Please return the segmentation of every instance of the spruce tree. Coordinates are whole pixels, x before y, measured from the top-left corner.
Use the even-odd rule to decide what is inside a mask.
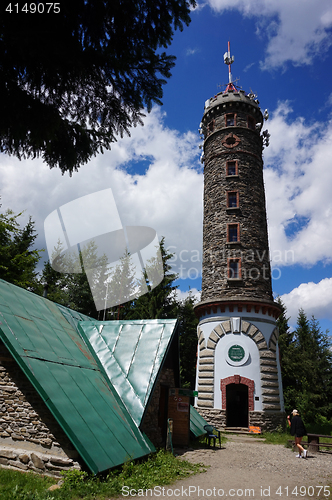
[[[178,302],[178,311],[177,315],[179,322],[180,348],[180,373],[182,386],[194,389],[195,385],[197,358],[197,330],[198,320],[194,311],[195,299],[190,291],[188,295],[184,300]]]
[[[174,281],[178,278],[177,274],[173,273],[168,262],[174,255],[166,251],[164,238],[161,239],[160,246],[164,276],[162,280],[157,286],[138,298],[133,302],[133,306],[129,314],[125,319],[150,319],[177,318],[177,307],[176,292],[177,286],[174,285]],[[154,259],[147,265],[153,268],[154,264]],[[146,275],[144,279],[148,279]]]
[[[111,143],[142,121],[144,109],[151,110],[153,103],[161,104],[163,86],[170,75],[176,58],[164,51],[172,42],[174,31],[190,24],[190,8],[195,6],[195,0],[110,0],[101,1],[84,0],[71,0],[57,3],[2,3],[0,22],[0,117],[0,151],[22,158],[41,156],[51,168],[57,166],[63,171],[71,173],[103,149],[110,148]]]
[[[0,278],[31,291],[35,290],[37,283],[37,274],[36,267],[41,257],[42,250],[37,250],[33,248],[34,243],[37,236],[34,223],[30,217],[27,224],[22,229],[18,220],[22,213],[16,214],[11,210],[8,210],[4,213],[0,214]]]

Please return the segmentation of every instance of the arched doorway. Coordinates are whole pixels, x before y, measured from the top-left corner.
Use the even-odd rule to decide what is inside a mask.
[[[249,414],[248,410],[249,406],[248,395],[248,385],[243,384],[239,383],[231,383],[226,386],[226,427],[248,427],[248,420]]]

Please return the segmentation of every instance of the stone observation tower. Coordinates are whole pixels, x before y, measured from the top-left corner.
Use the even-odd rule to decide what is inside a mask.
[[[204,189],[203,259],[201,302],[196,305],[195,312],[199,318],[198,335],[198,354],[196,388],[198,394],[195,405],[202,416],[218,427],[240,427],[259,426],[265,430],[273,429],[284,422],[283,394],[278,349],[278,332],[276,320],[280,313],[280,307],[273,300],[271,280],[263,173],[262,150],[268,145],[269,137],[267,130],[262,132],[264,122],[268,117],[267,109],[263,115],[256,95],[238,89],[232,80],[231,65],[234,60],[229,51],[224,54],[224,61],[229,67],[229,82],[225,90],[206,101],[200,131],[203,141]]]

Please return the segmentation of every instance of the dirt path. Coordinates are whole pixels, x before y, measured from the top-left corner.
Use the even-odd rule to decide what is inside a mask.
[[[332,500],[332,487],[326,486],[332,483],[332,453],[326,453],[310,454],[308,459],[299,459],[295,457],[295,453],[281,445],[268,445],[252,438],[238,438],[234,436],[228,440],[221,449],[204,449],[187,451],[181,457],[193,463],[202,463],[208,466],[207,471],[179,481],[169,486],[155,488],[147,491],[143,490],[133,491],[123,490],[123,497],[132,499],[137,497],[170,499],[187,498],[194,499],[227,497],[237,499],[242,498],[279,500],[308,498],[317,499],[318,495],[323,499]]]

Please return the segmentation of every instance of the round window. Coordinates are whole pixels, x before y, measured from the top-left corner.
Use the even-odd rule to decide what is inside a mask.
[[[239,138],[239,137],[234,134],[230,134],[226,136],[222,142],[223,145],[227,148],[232,148],[237,146],[241,142]]]
[[[231,145],[229,146],[235,145],[236,141],[236,139],[232,136],[233,137],[228,137],[226,140],[227,145]]]

